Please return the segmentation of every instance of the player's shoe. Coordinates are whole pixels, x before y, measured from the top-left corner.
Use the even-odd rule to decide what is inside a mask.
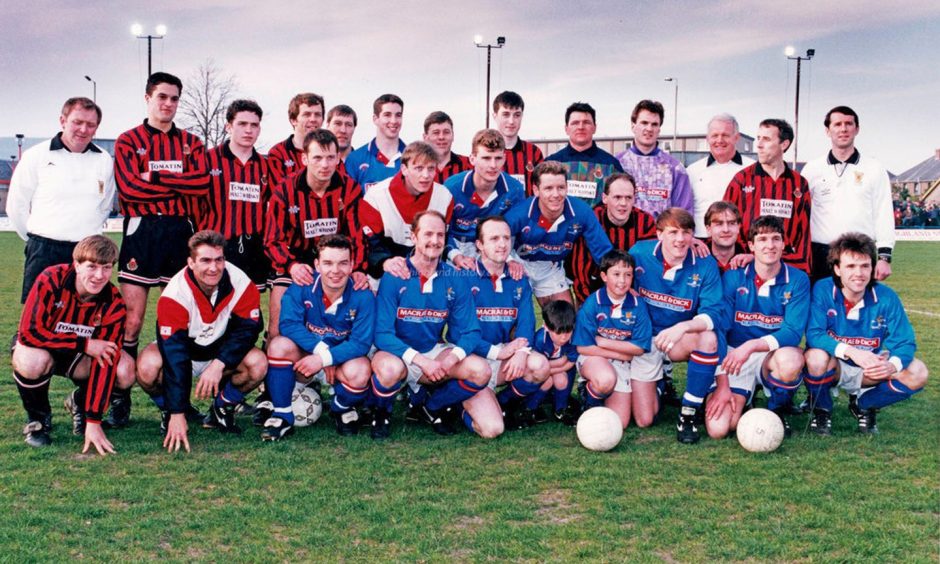
[[[504,407],[503,416],[505,429],[511,431],[524,429],[533,425],[534,414],[529,410],[521,406],[508,405]]]
[[[337,434],[341,436],[353,436],[358,434],[360,427],[360,418],[356,409],[351,409],[344,412],[336,412],[330,411],[331,415],[334,420]]]
[[[33,420],[28,422],[24,428],[23,433],[25,436],[25,442],[32,447],[43,447],[51,445],[51,414],[46,414],[42,420]]]
[[[370,429],[370,435],[373,440],[383,440],[389,438],[391,433],[390,418],[390,414],[376,408],[373,412]]]
[[[828,411],[820,409],[815,409],[810,424],[810,430],[819,435],[826,436],[830,436],[832,433],[831,415]]]
[[[700,439],[700,434],[698,429],[696,409],[685,405],[680,411],[677,420],[677,439],[680,443],[687,444],[696,444]]]
[[[681,407],[681,400],[675,387],[672,377],[663,375],[663,385],[660,399],[663,405],[668,405],[674,407]]]
[[[436,411],[429,410],[426,406],[421,406],[422,413],[425,421],[430,424],[435,433],[442,436],[450,436],[455,434],[456,432],[453,426],[445,416],[444,410]]]
[[[166,436],[168,430],[168,426],[170,417],[169,411],[165,410],[161,410],[160,432],[162,436]]]
[[[262,427],[266,424],[267,420],[273,416],[274,410],[273,403],[269,400],[262,400],[255,404],[252,416],[252,422],[254,426]]]
[[[792,434],[792,428],[789,422],[788,415],[789,411],[787,407],[779,408],[773,411],[778,416],[782,423],[784,431],[784,438],[791,438]]]
[[[197,409],[190,403],[186,408],[184,413],[187,421],[187,423],[202,423],[206,417],[206,414],[204,414]]]
[[[121,428],[129,426],[132,402],[130,390],[117,390],[112,393],[110,410],[103,423],[108,428]]]
[[[82,406],[79,406],[75,396],[78,391],[76,387],[66,398],[64,402],[64,406],[66,410],[72,417],[72,434],[78,436],[84,436],[86,425],[86,418]]]
[[[409,404],[406,412],[404,417],[406,422],[413,423],[422,423],[427,421],[423,413],[422,406],[419,405]]]
[[[554,420],[567,426],[572,426],[576,425],[578,419],[581,411],[580,406],[574,403],[570,403],[564,410],[554,411],[553,416]]]
[[[857,401],[852,401],[850,397],[849,407],[850,411],[857,421],[858,432],[862,434],[878,434],[876,419],[877,410],[873,408],[865,410],[859,407]]]
[[[242,431],[235,421],[235,404],[224,404],[218,407],[214,401],[208,413],[205,417],[202,424],[203,428],[212,429],[217,429],[221,432],[227,434],[240,434]]]
[[[271,417],[265,422],[264,427],[261,433],[261,437],[263,441],[278,441],[291,434],[294,432],[294,427],[283,419],[279,417]]]

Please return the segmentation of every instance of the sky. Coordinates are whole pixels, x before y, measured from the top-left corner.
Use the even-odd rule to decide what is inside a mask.
[[[343,102],[358,110],[360,124],[353,142],[357,147],[374,137],[370,104],[380,93],[393,92],[405,99],[403,140],[418,140],[426,114],[444,109],[455,121],[455,150],[466,152],[473,133],[484,126],[486,51],[473,45],[475,33],[494,44],[497,36],[506,36],[505,48],[493,51],[491,93],[514,89],[527,101],[521,137],[528,139],[564,137],[564,107],[577,100],[591,103],[597,110],[597,136],[629,135],[629,113],[642,98],[661,100],[667,109],[662,138],[672,136],[675,85],[664,77],[678,78],[678,134],[703,133],[710,116],[723,111],[737,116],[743,132],[753,136],[761,118],[782,117],[793,123],[796,64],[785,57],[784,46],[793,45],[800,54],[813,47],[817,56],[802,65],[799,141],[799,160],[820,156],[830,148],[822,124],[825,112],[834,105],[848,104],[860,114],[861,131],[856,143],[863,153],[877,157],[894,173],[902,172],[940,149],[940,48],[940,3],[933,0],[913,0],[898,4],[881,0],[761,2],[727,1],[473,1],[419,0],[399,2],[208,0],[57,2],[4,2],[0,68],[6,86],[0,90],[0,136],[49,137],[59,129],[57,116],[66,97],[93,94],[85,74],[97,81],[97,99],[105,114],[97,136],[110,139],[140,122],[145,115],[146,41],[135,38],[129,28],[137,21],[149,32],[161,23],[169,28],[165,38],[153,42],[153,67],[187,79],[208,58],[237,79],[239,96],[255,99],[265,110],[259,147],[271,146],[291,133],[286,112],[289,99],[298,92],[313,91],[325,96],[327,108]]]

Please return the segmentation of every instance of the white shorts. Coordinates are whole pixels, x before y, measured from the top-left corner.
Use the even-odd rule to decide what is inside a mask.
[[[570,288],[571,282],[566,278],[563,266],[562,264],[549,261],[522,261],[532,287],[534,295],[538,298],[546,297],[555,294],[566,291]]]
[[[838,364],[839,380],[836,386],[841,389],[845,390],[849,394],[859,395],[862,388],[863,374],[863,368],[849,364],[841,360],[837,360]]]
[[[193,360],[191,361],[192,371],[192,376],[194,379],[199,377],[209,365],[213,360],[205,360],[201,361]]]
[[[495,390],[498,384],[498,380],[500,372],[501,367],[503,362],[502,360],[492,360],[484,358],[491,370],[491,377],[488,383],[488,388]]]
[[[479,253],[475,245],[475,241],[462,241],[456,240],[456,250],[462,255],[473,258],[479,258]]]
[[[654,382],[662,379],[663,373],[663,364],[666,357],[666,353],[660,350],[654,345],[652,345],[652,350],[639,356],[634,357],[631,363],[631,378],[635,380],[642,381]]]
[[[607,359],[616,373],[616,383],[613,391],[623,393],[632,393],[631,381],[632,377],[632,369],[631,362],[618,360],[613,360]],[[587,357],[579,355],[576,364],[579,374],[582,374],[581,379],[586,380],[583,376],[582,365]]]
[[[408,385],[413,392],[417,392],[420,387],[419,381],[423,375],[421,368],[415,364],[405,364],[407,373],[406,380]],[[429,352],[423,353],[423,356],[434,359],[444,351],[453,347],[453,345],[446,343],[437,343]]]
[[[729,377],[729,384],[732,391],[750,400],[756,387],[757,383],[761,381],[761,372],[764,361],[770,353],[769,351],[752,353],[744,363],[737,374]],[[721,365],[716,368],[716,376],[721,375],[725,373]],[[708,392],[711,393],[716,389],[717,385],[713,383]],[[729,354],[735,348],[728,346]]]

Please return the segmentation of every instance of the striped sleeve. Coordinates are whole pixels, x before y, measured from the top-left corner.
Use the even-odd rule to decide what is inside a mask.
[[[89,421],[100,422],[108,407],[112,390],[116,380],[118,362],[122,353],[120,348],[123,343],[126,317],[126,310],[125,303],[116,290],[112,290],[112,299],[107,305],[102,315],[101,325],[96,328],[92,338],[108,341],[118,345],[118,352],[110,365],[104,365],[96,361],[91,362],[90,372],[85,400],[85,412]]]
[[[19,341],[28,346],[56,351],[70,351],[83,352],[88,338],[81,337],[75,332],[55,332],[53,313],[60,302],[60,289],[68,269],[57,266],[47,268],[40,274],[29,293],[22,314],[19,327]]]

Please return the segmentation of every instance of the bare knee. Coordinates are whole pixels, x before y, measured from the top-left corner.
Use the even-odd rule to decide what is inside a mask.
[[[546,357],[540,354],[534,353],[528,355],[527,360],[527,375],[529,380],[536,383],[541,383],[548,379],[550,372],[550,368],[549,363]]]
[[[403,362],[399,359],[390,355],[376,355],[371,364],[372,369],[380,383],[385,387],[393,386],[405,377],[406,370]]]
[[[116,377],[116,387],[123,390],[131,389],[136,380],[136,373],[134,360],[130,355],[122,354],[117,368]]]
[[[474,421],[475,427],[479,436],[485,439],[493,439],[501,435],[504,431],[504,423],[502,418],[482,418],[478,421]]]
[[[806,369],[811,374],[815,376],[822,376],[829,368],[831,357],[827,352],[821,349],[811,348],[806,351],[804,355]]]
[[[12,358],[12,365],[15,372],[20,376],[25,379],[33,380],[50,373],[53,367],[53,360],[50,354],[46,350],[27,347],[19,343],[14,350]]]
[[[256,348],[251,348],[243,359],[241,364],[246,374],[249,387],[253,388],[261,383],[267,374],[268,366],[266,355]]]
[[[489,383],[492,373],[488,363],[481,357],[474,355],[469,355],[462,362],[462,369],[466,370],[467,374],[466,380],[478,386],[485,386]]]
[[[703,331],[698,334],[696,341],[696,349],[702,352],[707,353],[717,352],[718,344],[717,337],[714,331]]]
[[[267,353],[270,358],[290,358],[296,355],[298,348],[294,342],[287,338],[282,336],[276,336],[270,340],[267,346]]]
[[[140,354],[137,361],[137,382],[145,391],[151,391],[158,381],[159,375],[162,368],[162,358],[156,344],[152,343],[145,348]]]
[[[342,366],[342,373],[344,381],[349,385],[356,388],[362,388],[368,385],[371,374],[371,366],[367,358],[361,357],[347,361]]]
[[[800,350],[794,347],[784,347],[774,352],[771,364],[774,377],[779,380],[785,382],[794,382],[798,380],[802,371],[804,364],[804,356]]]
[[[925,363],[915,358],[906,369],[902,375],[901,381],[909,388],[913,390],[917,390],[922,388],[926,385],[928,378],[928,369]]]

